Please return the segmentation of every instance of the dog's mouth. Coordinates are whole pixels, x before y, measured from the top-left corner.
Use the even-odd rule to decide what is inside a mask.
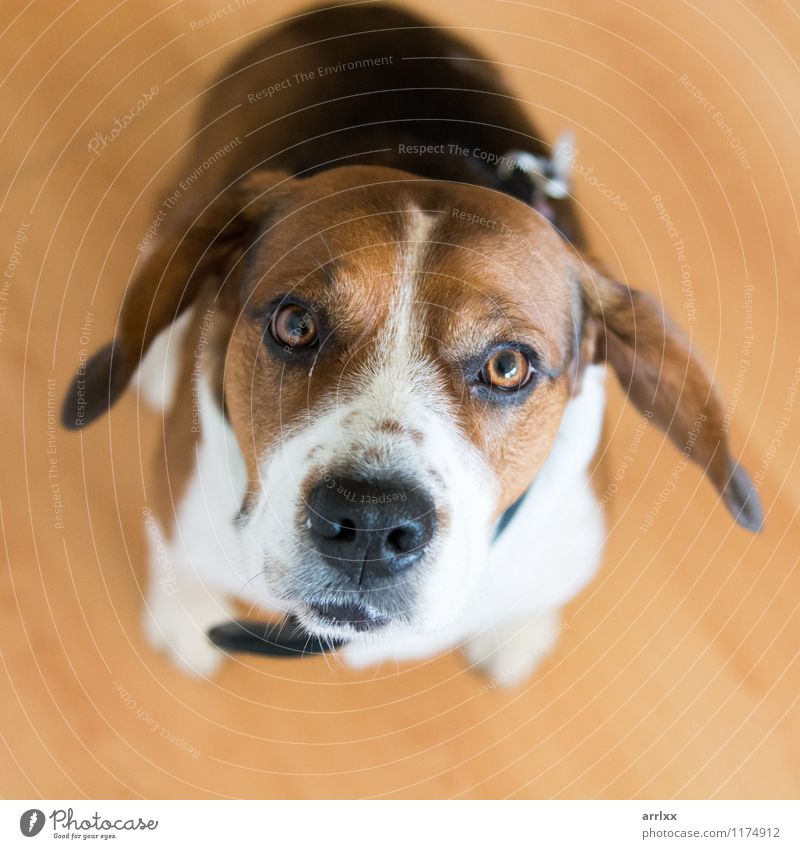
[[[303,625],[313,632],[323,632],[327,633],[336,632],[345,633],[355,631],[360,633],[377,630],[389,623],[388,617],[378,611],[359,602],[349,602],[314,601],[304,603],[297,614]]]

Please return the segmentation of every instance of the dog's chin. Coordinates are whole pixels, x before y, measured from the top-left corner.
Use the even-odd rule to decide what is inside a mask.
[[[358,602],[336,602],[324,600],[304,601],[295,608],[295,615],[306,630],[315,636],[336,639],[347,639],[356,636],[376,633],[387,628],[392,621],[389,617],[371,607]]]

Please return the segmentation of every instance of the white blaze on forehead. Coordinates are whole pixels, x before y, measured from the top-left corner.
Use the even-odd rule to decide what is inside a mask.
[[[398,259],[389,301],[389,308],[386,332],[389,341],[409,347],[419,340],[420,325],[414,322],[414,308],[417,292],[417,286],[428,245],[428,238],[435,222],[433,215],[412,206],[403,218],[404,238],[398,245]]]
[[[429,238],[437,219],[435,213],[427,212],[416,207],[411,207],[407,212],[403,222],[405,227],[404,248],[401,253],[401,275],[407,278],[410,283],[416,283],[417,275],[424,260],[428,245]]]
[[[358,406],[372,418],[402,418],[408,420],[415,396],[422,392],[427,396],[424,400],[428,402],[435,398],[435,363],[425,361],[423,354],[423,324],[417,308],[419,278],[427,250],[429,236],[436,222],[434,215],[412,206],[403,216],[403,237],[398,243],[396,269],[386,288],[388,296],[386,323],[377,335],[372,356],[368,360],[361,375]]]

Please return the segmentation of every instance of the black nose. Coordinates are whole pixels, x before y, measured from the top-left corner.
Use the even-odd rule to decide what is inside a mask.
[[[387,575],[407,568],[419,560],[432,538],[436,524],[434,504],[429,496],[418,488],[387,480],[370,481],[339,478],[328,475],[310,491],[308,502],[308,526],[313,544],[329,563],[358,577],[360,583],[369,574]]]

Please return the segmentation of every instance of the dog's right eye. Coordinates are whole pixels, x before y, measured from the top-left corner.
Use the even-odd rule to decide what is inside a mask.
[[[480,373],[480,380],[487,385],[503,392],[512,392],[520,390],[529,383],[535,373],[535,369],[527,355],[516,347],[505,347],[496,350],[483,366]]]
[[[275,341],[282,346],[296,350],[312,348],[317,342],[319,337],[317,322],[306,307],[295,303],[289,303],[277,308],[270,319],[269,328],[270,333]]]

